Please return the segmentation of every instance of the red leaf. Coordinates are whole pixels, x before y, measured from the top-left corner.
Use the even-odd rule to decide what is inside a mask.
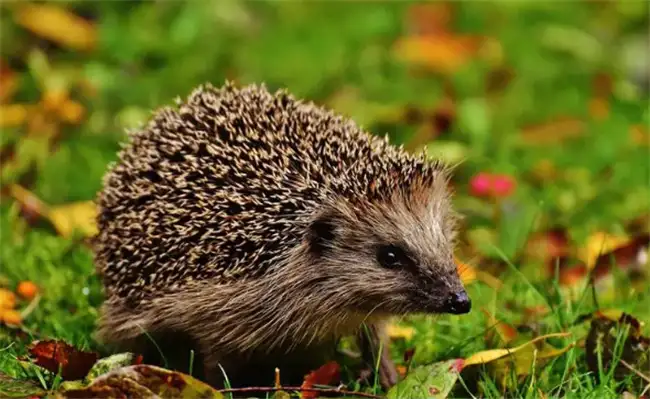
[[[338,363],[334,361],[332,361],[325,364],[305,377],[304,381],[301,388],[311,388],[315,385],[329,385],[336,381],[340,378],[340,367]],[[318,392],[309,391],[305,391],[301,394],[303,399],[313,399],[318,396]]]
[[[84,378],[98,359],[98,354],[93,352],[83,352],[62,341],[46,340],[48,341],[36,341],[30,346],[29,351],[32,356],[35,357],[34,363],[42,367],[55,374],[59,372],[59,368],[61,368],[61,375],[64,380],[76,380]]]

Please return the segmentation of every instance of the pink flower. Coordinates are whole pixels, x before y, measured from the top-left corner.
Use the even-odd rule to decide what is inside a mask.
[[[487,173],[479,173],[473,177],[470,181],[470,190],[473,195],[478,196],[488,196],[490,193],[492,185],[492,176]]]
[[[514,191],[516,186],[516,182],[511,176],[499,174],[493,174],[482,172],[474,176],[470,181],[470,191],[472,195],[480,197],[486,197],[501,198],[510,196]]]
[[[506,175],[494,175],[492,182],[492,192],[495,197],[508,197],[514,192],[516,184],[514,179],[510,176]]]

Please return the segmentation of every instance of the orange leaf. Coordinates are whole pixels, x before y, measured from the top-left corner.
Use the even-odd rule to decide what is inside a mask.
[[[18,284],[16,291],[21,297],[25,299],[30,300],[34,298],[38,292],[38,287],[33,282],[29,281],[23,281]]]
[[[609,114],[609,103],[606,98],[592,98],[589,103],[589,114],[596,120],[602,120],[606,119]]]
[[[423,35],[438,34],[449,31],[449,27],[453,16],[453,11],[450,2],[439,2],[431,4],[417,4],[409,7],[407,17],[407,22],[413,33]]]
[[[12,70],[9,67],[3,60],[0,60],[0,103],[4,103],[8,101],[13,95],[18,87],[18,78],[16,73]]]
[[[82,18],[73,14],[62,8],[56,5],[40,4],[23,4],[17,10],[15,14],[15,19],[17,23],[35,34],[64,46],[79,50],[90,50],[95,46],[96,40],[96,30],[93,24]]]
[[[22,318],[19,312],[11,309],[0,309],[0,321],[10,326],[19,326],[22,322]]]
[[[6,289],[2,288],[0,288],[0,309],[13,309],[15,306],[16,302],[16,298],[14,293]]]
[[[325,364],[316,370],[306,376],[302,385],[301,388],[305,389],[308,388],[313,388],[314,385],[330,385],[335,382],[340,378],[340,367],[338,363],[334,361],[332,361]],[[301,395],[303,399],[312,399],[318,397],[318,393],[311,391],[303,391]]]
[[[631,140],[633,144],[641,146],[650,146],[650,135],[646,126],[638,124],[640,125],[635,125],[631,126],[629,132],[630,136],[630,140]]]
[[[525,144],[538,145],[551,145],[561,143],[567,140],[576,138],[582,136],[585,131],[585,126],[584,122],[576,118],[568,117],[561,117],[547,123],[527,126],[522,129],[521,138]]]
[[[61,367],[61,375],[64,380],[76,380],[84,378],[98,359],[98,353],[80,351],[68,344],[62,341],[46,340],[48,341],[37,341],[32,344],[29,349],[30,354],[35,358],[34,363],[56,374]]]
[[[478,38],[469,36],[454,36],[446,34],[439,35],[417,36],[413,36],[400,39],[395,44],[394,51],[399,59],[414,65],[425,67],[435,72],[443,74],[449,74],[454,72],[469,62],[477,53],[479,46],[479,42]]]
[[[62,119],[68,123],[77,124],[81,121],[85,113],[85,109],[81,104],[71,100],[66,100],[59,109],[59,114]]]

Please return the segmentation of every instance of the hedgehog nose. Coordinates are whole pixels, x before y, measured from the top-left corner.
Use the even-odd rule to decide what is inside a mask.
[[[468,313],[471,309],[471,301],[466,292],[464,290],[459,292],[454,293],[449,296],[446,302],[446,312],[453,314],[463,314]]]

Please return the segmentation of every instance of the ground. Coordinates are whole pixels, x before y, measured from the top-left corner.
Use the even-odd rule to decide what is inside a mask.
[[[525,396],[618,397],[620,390],[636,392],[632,380],[650,369],[631,366],[623,378],[591,363],[584,342],[590,322],[572,326],[578,317],[605,309],[624,311],[642,322],[650,320],[650,290],[645,278],[648,263],[638,256],[646,245],[650,191],[647,28],[648,12],[645,2],[465,2],[412,4],[408,2],[100,2],[70,1],[33,6],[20,2],[4,4],[1,10],[0,100],[2,135],[2,202],[0,206],[0,284],[13,293],[24,280],[35,283],[41,295],[18,326],[0,325],[0,370],[15,377],[25,375],[16,359],[33,339],[61,338],[81,349],[104,351],[92,336],[102,298],[91,255],[80,234],[71,235],[64,226],[95,196],[108,163],[114,160],[125,131],[146,121],[152,109],[186,96],[197,84],[231,79],[239,83],[264,82],[271,89],[286,87],[297,96],[330,106],[377,134],[389,134],[391,141],[458,165],[454,172],[455,206],[464,216],[458,254],[474,307],[470,315],[407,319],[395,324],[391,351],[401,368],[468,356],[485,349],[510,347],[543,334],[569,332],[573,335],[547,340],[556,349],[568,348],[539,362],[517,359],[517,374],[504,364],[489,363],[480,375],[465,375],[451,396]],[[68,204],[82,204],[70,212],[57,207]],[[16,309],[25,311],[30,300],[20,300]],[[598,260],[593,256],[623,248]]]

